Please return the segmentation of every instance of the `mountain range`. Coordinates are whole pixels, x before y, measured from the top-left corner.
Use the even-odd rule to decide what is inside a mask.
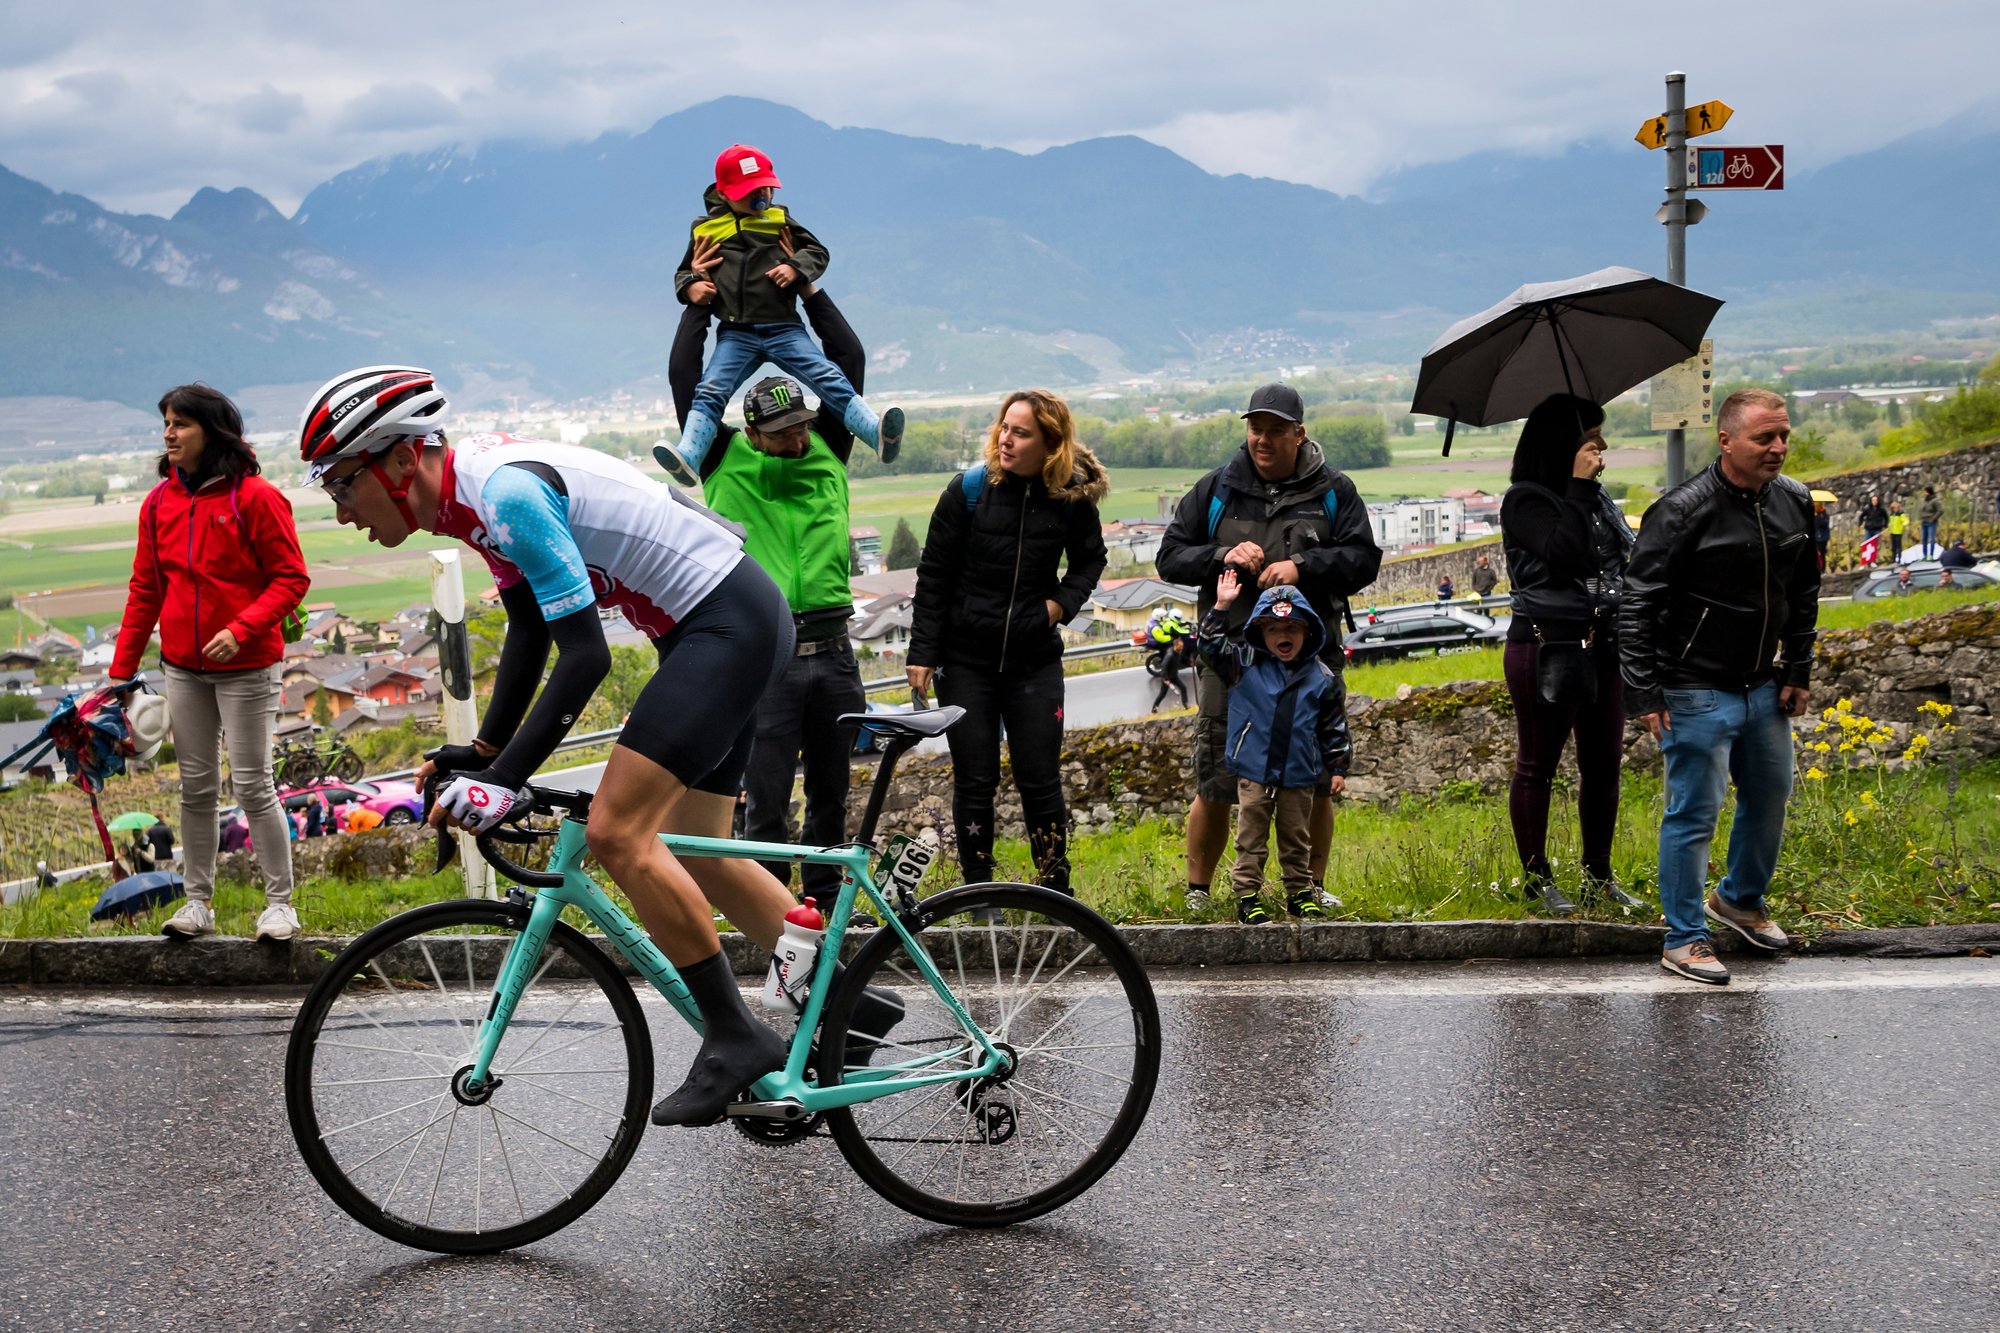
[[[1578,145],[1548,158],[1489,152],[1391,174],[1365,199],[1268,179],[1214,175],[1141,138],[1101,138],[1027,154],[824,123],[772,102],[728,97],[670,115],[645,131],[556,146],[502,142],[371,161],[320,184],[290,219],[251,190],[201,190],[171,219],[117,214],[0,169],[0,395],[64,395],[148,404],[165,384],[198,377],[229,386],[316,382],[349,364],[408,360],[440,367],[475,401],[508,391],[569,398],[659,381],[678,312],[671,281],[719,146],[741,140],[767,150],[786,185],[779,197],[832,251],[826,283],[871,347],[871,388],[992,388],[1025,381],[1076,383],[1173,364],[1202,369],[1236,357],[1412,359],[1439,329],[1519,285],[1618,263],[1660,271],[1662,156],[1630,145]],[[1712,212],[1689,236],[1690,284],[1731,299],[1717,328],[1721,336],[1820,336],[2000,312],[2000,256],[1990,220],[2000,213],[2000,126],[1986,112],[1814,170],[1795,160],[1784,192],[1705,196]]]

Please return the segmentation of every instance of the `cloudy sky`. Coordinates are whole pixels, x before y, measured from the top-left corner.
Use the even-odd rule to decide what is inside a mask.
[[[170,213],[201,185],[255,188],[289,211],[314,184],[374,156],[510,137],[568,140],[645,127],[661,116],[729,92],[785,102],[826,121],[1026,150],[1112,133],[1141,134],[1216,172],[1249,172],[1359,193],[1386,171],[1494,147],[1552,149],[1577,140],[1626,140],[1659,102],[1664,71],[1687,69],[1691,101],[1719,96],[1737,109],[1728,142],[1785,142],[1797,170],[1966,114],[2000,128],[1991,57],[2000,47],[2000,7],[1987,0],[1685,2],[1661,8],[1657,24],[1636,27],[1638,9],[1590,0],[1443,0],[1391,5],[1269,0],[1187,4],[936,0],[761,0],[755,5],[434,0],[353,0],[335,5],[219,0],[47,0],[0,7],[0,166],[121,210]]]

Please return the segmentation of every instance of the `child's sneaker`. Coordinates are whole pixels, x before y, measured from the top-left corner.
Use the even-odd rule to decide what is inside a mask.
[[[255,940],[285,941],[290,939],[300,930],[300,923],[294,907],[287,903],[270,904],[259,917],[255,929]]]
[[[703,411],[697,410],[690,413],[677,442],[671,445],[662,442],[653,446],[653,454],[657,462],[675,483],[686,489],[693,489],[699,485],[699,470],[718,433],[717,423]]]
[[[1323,889],[1314,889],[1292,896],[1288,901],[1288,909],[1293,916],[1305,919],[1322,919],[1345,906],[1340,899]]]
[[[1247,924],[1263,924],[1271,922],[1271,915],[1259,895],[1245,895],[1237,899],[1237,916],[1240,923]]]
[[[214,933],[215,923],[212,908],[209,902],[189,899],[181,909],[162,926],[162,934],[168,937],[189,940]]]
[[[891,406],[883,412],[879,426],[878,457],[883,464],[891,464],[897,459],[905,429],[905,414],[899,406]]]

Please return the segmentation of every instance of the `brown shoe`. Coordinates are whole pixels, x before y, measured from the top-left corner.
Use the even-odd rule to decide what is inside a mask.
[[[1661,966],[1667,970],[1688,979],[1710,985],[1729,985],[1730,975],[1726,967],[1718,960],[1710,943],[1706,939],[1694,941],[1687,945],[1667,949],[1662,953]]]
[[[1721,900],[1718,893],[1712,891],[1705,900],[1705,914],[1717,922],[1733,929],[1747,942],[1760,949],[1772,952],[1780,951],[1790,946],[1789,936],[1772,922],[1763,908],[1748,910],[1736,907]]]

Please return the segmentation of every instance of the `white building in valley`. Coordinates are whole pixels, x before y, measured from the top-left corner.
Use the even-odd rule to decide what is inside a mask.
[[[1405,498],[1392,502],[1368,504],[1368,510],[1376,541],[1385,551],[1450,544],[1461,541],[1465,522],[1465,504],[1461,498]]]

